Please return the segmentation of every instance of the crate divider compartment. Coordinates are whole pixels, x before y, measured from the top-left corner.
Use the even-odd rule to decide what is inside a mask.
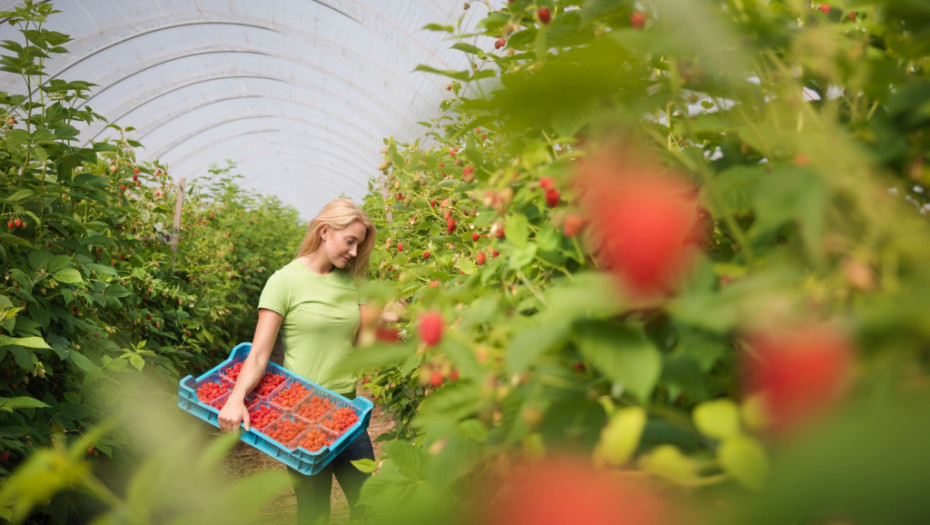
[[[295,411],[296,407],[300,406],[310,395],[314,394],[312,384],[306,381],[301,381],[295,377],[287,377],[285,381],[269,394],[265,397],[267,401],[286,411],[291,412]],[[295,401],[293,405],[289,406],[282,405],[276,401],[276,397],[282,392],[296,384],[303,387],[308,391],[299,400]]]
[[[307,429],[302,432],[294,441],[294,447],[308,454],[313,454],[318,455],[330,450],[332,446],[340,436],[337,434],[332,432],[321,425],[314,423]],[[308,435],[313,429],[321,432],[333,441],[333,443],[328,444],[315,451],[311,451],[299,445]]]
[[[227,364],[225,361],[223,366],[219,368],[219,370],[222,376],[227,379],[234,382],[238,379],[238,373],[236,378],[231,377],[227,372],[227,370],[235,366],[239,363],[244,363],[244,359],[234,359],[229,361]]]
[[[368,429],[373,403],[361,396],[352,400],[328,390],[293,373],[274,363],[269,363],[264,371],[285,376],[285,381],[269,394],[256,400],[272,406],[271,399],[289,383],[297,381],[310,391],[309,395],[289,409],[282,410],[282,417],[298,418],[310,425],[289,443],[283,444],[276,441],[260,430],[251,428],[240,435],[240,440],[254,447],[273,458],[305,475],[314,475],[326,466],[356,438]],[[309,430],[317,426],[330,433],[317,422],[307,421],[295,413],[302,402],[307,402],[314,395],[331,400],[335,404],[322,416],[321,420],[337,408],[350,407],[360,418],[331,444],[311,453],[300,446],[294,449],[287,447],[298,443]],[[178,407],[218,428],[218,417],[219,409],[199,400],[196,394],[197,388],[213,374],[232,383],[222,371],[245,359],[251,348],[251,343],[240,343],[231,350],[229,358],[198,378],[188,375],[179,382]],[[269,424],[281,423],[279,419]],[[247,397],[247,405],[252,407],[255,403],[248,403]]]
[[[261,426],[256,426],[253,419],[250,425],[254,430],[260,431],[276,422],[286,414],[281,409],[270,403],[265,401],[258,401],[248,407],[250,414],[250,419],[252,411],[265,407],[275,412],[276,416],[271,420]]]

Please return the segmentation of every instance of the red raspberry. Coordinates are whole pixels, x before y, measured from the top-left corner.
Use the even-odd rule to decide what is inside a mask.
[[[418,331],[421,339],[427,346],[434,346],[441,341],[443,333],[443,319],[439,312],[432,311],[421,315],[419,321]]]

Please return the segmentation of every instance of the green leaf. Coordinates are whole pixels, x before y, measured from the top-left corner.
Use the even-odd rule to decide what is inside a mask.
[[[453,33],[454,31],[454,27],[450,25],[442,25],[434,23],[426,24],[422,29],[430,31],[435,31]]]
[[[665,444],[657,447],[651,451],[648,455],[643,458],[642,465],[645,470],[663,478],[675,481],[686,481],[694,478],[696,471],[696,464],[676,447],[672,445]]]
[[[53,278],[60,283],[67,284],[80,284],[84,282],[79,271],[72,268],[65,268],[52,274]]]
[[[446,340],[443,349],[462,377],[469,378],[482,378],[485,373],[485,369],[478,361],[471,347],[462,341],[455,337],[449,336]]]
[[[8,350],[13,354],[14,359],[18,366],[24,370],[33,370],[37,361],[34,352],[20,346],[12,345]]]
[[[741,434],[741,430],[739,418],[739,410],[736,404],[727,398],[700,403],[694,410],[692,415],[695,425],[702,434],[717,439],[724,439]]]
[[[46,270],[51,273],[55,274],[54,273],[64,268],[73,260],[72,257],[64,255],[54,255],[46,264]]]
[[[530,243],[525,246],[515,249],[511,251],[509,261],[509,267],[515,270],[519,270],[533,262],[537,252],[537,245],[534,243]]]
[[[31,190],[27,189],[21,189],[10,195],[2,200],[7,202],[14,203],[27,198],[33,195],[35,193]]]
[[[383,367],[399,363],[415,353],[416,346],[411,342],[391,344],[387,343],[381,344],[373,344],[367,347],[357,349],[351,352],[335,365],[331,373],[335,375],[358,372],[366,369]]]
[[[519,248],[525,247],[528,241],[529,231],[528,221],[526,216],[521,213],[519,214],[511,214],[506,217],[505,222],[505,226],[506,238],[512,243]]]
[[[11,412],[16,409],[37,408],[45,408],[49,406],[45,403],[37,399],[26,396],[21,396],[17,397],[11,398],[0,397],[0,411]]]
[[[17,345],[28,348],[39,349],[49,349],[51,348],[45,340],[41,337],[26,337],[16,338],[5,336],[0,336],[0,346],[13,345]]]
[[[459,71],[445,70],[441,70],[425,65],[418,65],[413,71],[421,71],[440,75],[462,81],[467,81],[471,79],[471,72],[468,70]]]
[[[470,275],[474,274],[477,270],[477,266],[475,262],[470,259],[460,259],[458,262],[458,266],[461,271],[466,275]]]
[[[477,47],[473,45],[463,42],[458,42],[451,47],[451,48],[471,54],[482,55],[484,54],[484,51]]]
[[[426,461],[425,452],[422,448],[417,447],[410,443],[401,441],[391,441],[385,443],[382,450],[385,456],[391,459],[393,464],[399,472],[403,473],[412,478],[418,479],[422,479],[425,474]]]
[[[99,368],[87,357],[75,350],[71,350],[68,357],[69,361],[75,365],[79,369],[88,374],[96,374]]]
[[[124,286],[118,284],[114,284],[106,288],[105,295],[109,297],[120,298],[129,296],[131,293],[129,289]]]
[[[129,360],[131,365],[137,369],[141,371],[145,364],[144,358],[137,354],[135,354],[130,356]]]
[[[584,321],[579,323],[576,335],[576,341],[581,352],[587,362],[592,364],[612,380],[619,383],[639,400],[645,403],[649,398],[661,373],[662,363],[661,354],[643,334],[642,330],[623,325],[607,322]]]
[[[378,468],[378,463],[371,459],[363,458],[364,459],[355,460],[351,461],[352,465],[361,472],[370,474],[376,472]]]
[[[82,265],[85,269],[85,271],[91,270],[95,270],[98,274],[115,277],[118,276],[117,271],[111,266],[102,264],[94,263],[85,263]]]
[[[489,432],[486,426],[479,419],[466,419],[459,424],[458,428],[462,436],[473,441],[481,443],[487,439]]]
[[[521,373],[529,367],[539,356],[564,346],[570,337],[570,326],[566,323],[548,323],[540,325],[533,325],[516,334],[511,340],[505,357],[508,374],[513,376]]]
[[[763,448],[756,440],[743,435],[735,435],[724,440],[718,451],[718,459],[722,468],[743,485],[755,491],[760,491],[763,487],[769,471],[769,465],[767,457]]]
[[[640,407],[630,407],[619,410],[613,414],[607,424],[601,432],[600,439],[594,451],[595,460],[611,466],[623,466],[629,461],[639,444],[646,421],[646,411]]]
[[[434,425],[443,426],[457,422],[474,414],[482,402],[478,390],[462,382],[454,382],[437,389],[433,394],[423,400],[419,406],[415,420],[417,425],[424,426]]]

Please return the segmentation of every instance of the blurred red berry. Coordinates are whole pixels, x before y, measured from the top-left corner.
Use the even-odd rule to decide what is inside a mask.
[[[594,468],[586,459],[571,457],[555,457],[515,466],[499,487],[491,485],[492,494],[484,498],[479,522],[488,525],[668,525],[674,522],[670,505],[642,483],[607,470]]]
[[[549,8],[540,8],[537,12],[539,19],[542,24],[549,24],[551,20],[551,13]]]
[[[443,383],[444,379],[442,373],[438,371],[433,371],[430,375],[429,382],[431,386],[435,387],[439,387]]]
[[[424,250],[423,254],[423,258],[428,260],[431,254],[428,250]]]
[[[506,46],[506,41],[503,37],[499,37],[495,42],[495,49],[499,49],[505,46]]]
[[[486,261],[486,254],[483,252],[479,252],[476,256],[476,261],[478,265],[483,265]]]
[[[546,202],[549,207],[553,207],[557,206],[560,200],[560,192],[556,188],[551,188],[546,190],[545,194],[545,198]]]
[[[551,177],[541,177],[539,180],[539,185],[542,189],[546,190],[553,189],[555,185],[554,179]]]
[[[399,339],[399,331],[395,328],[379,326],[375,331],[375,336],[377,341],[386,342],[397,342]]]
[[[831,9],[830,5],[828,4],[821,4],[819,7],[820,10],[824,13],[829,14]]]
[[[566,215],[563,221],[563,232],[567,238],[575,237],[585,225],[585,220],[578,214],[571,213]]]
[[[642,29],[645,25],[647,18],[646,14],[641,12],[633,12],[630,18],[630,24],[632,28],[637,29]]]
[[[848,389],[854,357],[854,351],[851,343],[843,334],[827,326],[813,325],[788,330],[772,331],[753,334],[748,340],[753,350],[752,355],[747,355],[743,361],[744,389],[747,394],[760,394],[765,412],[772,430],[777,433],[789,432],[812,421],[838,402]]]
[[[591,217],[591,226],[598,244],[597,254],[604,268],[614,274],[623,288],[630,294],[640,297],[656,296],[670,291],[693,260],[700,230],[698,208],[695,189],[680,179],[667,175],[650,161],[630,155],[624,156],[614,150],[605,150],[588,159],[581,169],[577,179],[583,193],[581,198]]]
[[[420,315],[418,330],[420,338],[427,346],[434,346],[441,341],[443,334],[443,318],[439,312],[432,311]]]
[[[452,233],[453,233],[455,229],[456,223],[455,219],[450,217],[447,221],[447,233],[451,234]]]

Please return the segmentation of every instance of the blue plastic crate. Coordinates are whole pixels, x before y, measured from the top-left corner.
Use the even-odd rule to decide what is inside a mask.
[[[285,418],[307,425],[306,429],[288,443],[281,443],[255,428],[242,433],[240,440],[254,447],[273,458],[306,475],[316,474],[328,464],[368,427],[373,406],[372,402],[362,397],[351,400],[305,379],[270,361],[265,371],[283,375],[287,380],[265,396],[252,396],[249,406],[259,403],[272,404],[283,413],[279,420],[269,424],[264,430],[268,430]],[[202,384],[211,381],[232,382],[225,374],[225,369],[246,358],[251,348],[251,343],[241,343],[232,349],[230,357],[196,379],[189,375],[179,382],[178,407],[218,428],[218,413],[228,394],[220,396],[208,403],[201,402],[197,396],[197,390]],[[319,423],[325,416],[340,407],[352,408],[359,419],[332,443],[314,452],[296,446],[310,429],[318,428],[335,436]],[[289,410],[274,404],[272,400],[276,394],[294,382],[300,383],[313,394],[329,400],[335,405],[317,420],[310,421],[298,415],[296,410],[302,403],[297,404]]]

